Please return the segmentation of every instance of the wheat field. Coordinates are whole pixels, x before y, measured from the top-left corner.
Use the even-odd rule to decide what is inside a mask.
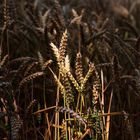
[[[140,140],[140,46],[140,21],[139,17],[140,9],[140,0],[84,0],[61,0],[6,0],[0,0],[0,140],[119,140]]]

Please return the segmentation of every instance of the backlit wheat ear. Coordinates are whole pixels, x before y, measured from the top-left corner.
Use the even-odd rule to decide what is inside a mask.
[[[82,60],[81,54],[80,51],[77,55],[76,60],[76,67],[75,65],[76,71],[75,70],[76,74],[75,72],[77,80],[78,81],[80,85],[83,81],[84,77],[83,78],[83,73]]]
[[[88,80],[93,73],[93,72],[95,69],[94,63],[93,65],[92,62],[89,66],[89,68],[88,72],[85,77],[82,83],[81,84],[81,90],[83,91],[84,90]]]
[[[65,69],[64,65],[61,65],[60,72],[61,75],[63,76],[67,75],[69,79],[70,79],[74,86],[77,90],[78,91],[80,91],[80,86],[79,85],[71,73],[71,72],[66,69],[67,67]],[[68,67],[68,69],[69,69],[69,68]]]
[[[71,104],[72,106],[72,104],[74,101],[74,95],[72,94],[72,90],[69,79],[68,79],[67,75],[63,76],[62,76],[61,80],[62,78],[62,84],[64,85],[66,92],[65,97],[66,103],[66,107],[68,107],[69,108]]]
[[[28,82],[31,81],[31,80],[41,76],[45,74],[42,72],[37,72],[35,73],[30,75],[26,77],[20,82],[19,87],[24,86],[22,85]]]
[[[78,92],[80,91],[80,86],[79,85],[73,76],[70,71],[65,71],[67,70],[63,68],[63,70],[67,75],[71,81]]]
[[[93,101],[92,101],[95,106],[98,102],[99,95],[98,91],[96,87],[97,86],[96,81],[93,86],[92,94],[93,92],[92,96],[93,94]]]
[[[59,52],[60,56],[59,61],[63,63],[64,63],[66,54],[67,41],[68,37],[67,33],[67,29],[66,29],[62,36],[62,38],[60,44]]]
[[[72,90],[69,79],[66,73],[65,73],[61,70],[62,71],[60,71],[62,75],[61,79],[62,83],[64,86],[66,90],[66,96],[65,94],[66,98],[66,106],[69,107],[74,101],[74,97],[72,93]],[[66,55],[65,60],[64,66],[65,66],[66,71],[70,71],[70,66],[69,57],[70,56]],[[61,68],[62,69],[63,65]]]
[[[50,43],[51,46],[55,56],[58,63],[59,63],[60,57],[58,48],[56,47],[57,46],[52,43]]]
[[[60,71],[62,75],[61,79],[62,83],[64,86],[66,90],[66,96],[65,94],[66,101],[66,105],[69,109],[70,105],[74,102],[74,97],[72,93],[72,90],[71,85],[69,80],[68,75],[61,70]],[[70,64],[68,55],[66,55],[65,60],[65,64],[64,64],[66,71],[70,71]],[[62,70],[63,65],[61,68]]]
[[[70,71],[70,62],[69,57],[70,56],[66,55],[65,60],[65,69],[68,71]]]
[[[99,100],[98,101],[101,90],[101,84],[99,76],[97,71],[95,68],[95,77],[93,87],[92,94],[93,92],[92,96],[93,94],[93,103],[96,108],[96,106],[97,104]]]

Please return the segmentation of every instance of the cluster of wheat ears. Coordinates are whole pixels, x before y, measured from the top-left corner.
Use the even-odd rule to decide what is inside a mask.
[[[139,138],[140,120],[140,63],[140,24],[138,15],[140,3],[136,0],[132,2],[131,0],[115,3],[111,0],[100,1],[94,0],[87,0],[86,3],[81,0],[62,1],[54,0],[43,1],[35,0],[23,0],[19,1],[13,0],[0,0],[0,92],[0,139],[7,140],[27,140],[29,139],[38,140],[109,140],[113,139],[128,140],[135,140]],[[111,17],[112,13],[114,17]]]

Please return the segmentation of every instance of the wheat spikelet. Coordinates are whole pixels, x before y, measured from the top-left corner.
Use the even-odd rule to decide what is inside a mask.
[[[59,60],[60,62],[61,64],[61,62],[64,63],[66,54],[67,40],[68,36],[67,35],[67,29],[66,29],[62,36],[62,38],[60,44],[59,52],[60,56]]]
[[[11,133],[11,139],[13,140],[17,140],[19,136],[19,131],[22,125],[22,120],[13,115],[10,117]]]
[[[95,80],[94,81],[92,93],[93,93],[92,96],[93,94],[92,98],[93,96],[93,102],[94,106],[96,106],[99,100],[98,101],[101,90],[101,85],[99,76],[97,71],[95,68]]]
[[[93,94],[93,103],[95,106],[98,102],[99,94],[97,89],[96,88],[97,84],[95,83],[94,83],[92,92],[93,92],[92,96]]]
[[[75,88],[76,88],[79,93],[80,91],[80,86],[79,85],[71,73],[72,72],[66,72],[69,78],[73,84]]]
[[[49,60],[45,62],[42,67],[42,70],[45,70],[49,65],[50,64],[52,63],[52,60]]]
[[[25,112],[26,112],[26,114],[30,113],[33,107],[37,102],[35,99],[32,101],[31,101],[27,108]]]
[[[64,56],[66,56],[66,52],[67,40],[67,31],[66,29],[64,33],[63,33],[61,41],[59,51],[58,48],[52,43],[50,44],[54,53],[57,60],[57,61],[60,71],[62,71],[62,67],[66,64],[63,64],[67,61],[68,62],[69,61],[67,57]]]
[[[55,47],[57,46],[52,43],[50,43],[50,47],[51,46],[55,56],[58,63],[59,63],[60,57],[59,51],[57,47]]]
[[[42,118],[42,117],[41,113],[38,113],[37,116],[37,121],[40,125]],[[41,105],[38,101],[37,108],[37,110],[40,110],[41,109]]]
[[[34,62],[28,66],[24,73],[24,76],[26,76],[33,68],[34,67],[39,64],[37,63],[39,62]]]
[[[83,81],[84,77],[83,78],[83,73],[82,60],[80,59],[82,59],[81,55],[80,51],[77,55],[76,60],[76,64],[75,69],[76,67],[76,74],[75,72],[77,80],[79,83],[80,85]]]
[[[74,10],[76,9],[72,9],[72,13],[74,17],[71,21],[71,24],[76,23],[78,25],[80,25],[82,17],[82,14],[79,16],[77,12],[77,11]]]
[[[3,65],[4,65],[8,58],[8,54],[7,56],[6,54],[0,62],[0,67],[1,69]]]
[[[4,9],[3,13],[4,17],[4,29],[6,29],[9,24],[10,20],[9,11],[9,5],[8,0],[4,0]]]
[[[64,76],[65,77],[67,72],[71,71],[70,70],[70,64],[68,54],[65,58],[65,59],[64,63],[59,63],[59,69],[60,73],[62,76],[63,77]]]
[[[48,10],[41,16],[41,20],[43,28],[45,29],[46,25],[46,19],[47,19],[50,12],[50,9]]]
[[[93,136],[91,137],[95,137],[95,135],[101,134],[101,125],[100,127],[101,120],[99,114],[99,112],[95,107],[92,111],[91,109],[89,113],[88,111],[87,117],[88,117],[87,123],[88,121],[87,127],[90,128],[92,128],[90,129],[95,131],[95,133],[91,135]]]
[[[105,29],[106,29],[107,26],[109,26],[109,18],[106,18],[104,22],[103,21],[102,25],[100,29],[101,31]]]
[[[65,21],[62,14],[61,9],[62,9],[60,4],[58,0],[55,0],[54,2],[56,13],[57,18],[61,26],[64,27],[65,25]]]
[[[66,95],[65,99],[66,97],[66,105],[68,108],[71,104],[72,106],[72,104],[74,101],[74,97],[72,93],[72,90],[69,79],[68,78],[66,74],[65,76],[64,76],[60,79],[62,79],[62,82],[65,88],[66,92],[65,97]]]
[[[74,17],[78,17],[79,16],[76,10],[74,9],[72,9],[72,13]]]
[[[62,127],[61,132],[60,140],[62,140],[66,139],[66,126],[65,128],[66,124],[65,120],[63,120],[61,124]]]
[[[40,65],[42,67],[44,63],[44,59],[41,53],[39,51],[37,52],[38,56]]]
[[[33,79],[34,79],[43,75],[45,74],[42,72],[37,72],[35,73],[30,75],[26,77],[20,82],[19,87],[20,87],[24,84],[32,80]]]
[[[69,57],[70,56],[66,55],[65,59],[65,63],[64,66],[65,64],[65,69],[68,71],[70,71],[70,62]]]
[[[93,72],[95,69],[94,63],[93,65],[92,62],[89,66],[89,68],[88,72],[85,77],[81,84],[81,91],[84,91],[85,90],[85,86],[86,86],[88,80],[93,73]]]
[[[53,61],[51,60],[49,60],[46,62],[45,63],[42,55],[40,52],[38,52],[39,62],[42,69],[43,70],[45,70],[48,65]]]
[[[80,86],[79,85],[69,70],[68,72],[65,67],[63,66],[65,65],[61,65],[60,70],[60,74],[63,76],[67,75],[68,77],[71,81],[74,86],[77,90],[78,91],[80,91]]]
[[[58,22],[53,18],[51,18],[51,20],[53,24],[54,27],[59,35],[63,34],[62,33],[61,28]]]
[[[70,82],[68,76],[65,72],[64,73],[62,69],[63,67],[62,65],[60,69],[60,74],[62,75],[61,78],[62,83],[64,86],[66,91],[65,98],[66,102],[66,106],[69,107],[74,101],[74,97],[72,93],[72,90]],[[70,71],[70,64],[68,54],[65,58],[65,61],[64,65],[66,70],[69,71]]]
[[[96,135],[98,134],[102,134],[100,133],[102,132],[100,122],[101,124],[101,120],[98,114],[98,111],[94,111],[94,115],[97,116],[95,118],[95,122],[93,123],[93,127],[96,133]]]

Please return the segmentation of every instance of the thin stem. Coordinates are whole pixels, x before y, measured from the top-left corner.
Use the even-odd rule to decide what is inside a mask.
[[[59,102],[59,90],[60,88],[58,84],[57,88],[57,92],[56,103],[56,110],[58,108]],[[57,126],[58,125],[59,126],[59,112],[56,112],[55,115],[55,125]],[[59,127],[57,129],[55,126],[55,140],[57,140],[58,137],[59,139]],[[60,71],[58,75],[58,80],[60,80]]]

